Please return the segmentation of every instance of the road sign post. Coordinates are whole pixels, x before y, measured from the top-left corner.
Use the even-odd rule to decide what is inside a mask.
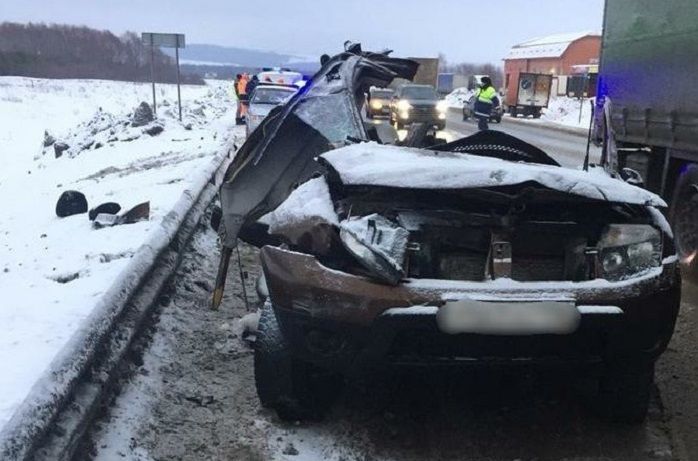
[[[177,71],[177,90],[178,98],[179,120],[182,121],[181,93],[180,82],[179,53],[179,48],[185,48],[185,35],[173,33],[142,33],[142,42],[151,47],[151,72],[153,99],[153,111],[156,116],[156,101],[155,82],[154,59],[154,47],[164,47],[175,48],[176,63]]]

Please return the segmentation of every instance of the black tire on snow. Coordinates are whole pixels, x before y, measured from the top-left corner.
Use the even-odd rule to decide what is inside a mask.
[[[327,378],[329,374],[324,374],[310,365],[295,359],[292,355],[281,331],[271,303],[267,300],[262,308],[255,342],[254,369],[256,389],[262,406],[274,409],[282,420],[289,421],[317,419],[325,413],[331,402],[330,396],[335,395],[336,387],[335,382]]]
[[[698,258],[696,254],[698,250],[698,188],[698,165],[693,164],[685,167],[678,179],[674,189],[670,214],[670,219],[675,236],[676,243],[679,254],[684,262],[682,268],[685,274],[695,279],[698,274]]]
[[[605,365],[605,369],[600,381],[598,399],[598,410],[604,418],[615,422],[636,424],[643,422],[647,414],[654,380],[654,362],[649,362],[645,360],[631,360],[611,361]]]

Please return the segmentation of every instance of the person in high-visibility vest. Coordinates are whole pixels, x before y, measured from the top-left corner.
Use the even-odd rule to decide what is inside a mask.
[[[486,76],[481,78],[481,85],[475,94],[474,113],[475,116],[478,120],[478,126],[479,130],[488,130],[489,128],[488,123],[493,107],[499,103],[499,99],[496,91],[492,84],[492,80]]]
[[[237,81],[236,91],[238,98],[238,117],[236,117],[240,122],[238,123],[243,123],[247,112],[248,98],[247,89],[247,85],[249,81],[249,77],[247,73],[243,73]]]
[[[236,99],[236,124],[239,125],[243,124],[243,119],[241,114],[242,110],[242,105],[240,101],[239,83],[242,78],[242,74],[237,74],[233,84],[233,88],[235,93]]]

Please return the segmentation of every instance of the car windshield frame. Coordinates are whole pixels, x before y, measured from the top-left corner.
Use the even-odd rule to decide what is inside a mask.
[[[278,105],[283,104],[295,94],[295,90],[291,88],[286,89],[284,88],[277,88],[260,86],[256,88],[251,99],[250,104],[255,104]],[[279,94],[284,93],[286,96],[282,99],[272,101],[268,99],[260,100],[259,97],[262,92],[271,93],[275,93]]]
[[[402,89],[400,93],[400,98],[413,99],[437,100],[439,99],[438,95],[436,91],[433,87],[427,86],[407,86]]]

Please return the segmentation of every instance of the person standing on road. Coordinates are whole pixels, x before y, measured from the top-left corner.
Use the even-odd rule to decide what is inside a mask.
[[[237,74],[234,83],[234,90],[237,101],[236,114],[236,124],[238,125],[242,124],[242,105],[240,101],[240,93],[239,89],[240,85],[240,81],[242,78],[242,74]]]
[[[236,122],[238,124],[244,123],[244,120],[247,113],[248,97],[247,91],[247,87],[249,80],[248,74],[244,73],[238,80],[236,89],[238,97],[238,111],[239,117],[237,117]]]
[[[256,88],[259,82],[258,76],[255,74],[248,83],[246,87],[246,92],[248,96],[248,99],[251,99],[253,94],[254,89]]]
[[[490,78],[486,76],[481,78],[481,85],[475,95],[474,114],[478,120],[478,126],[479,130],[488,130],[489,128],[488,122],[493,108],[496,104],[499,104],[499,100],[495,89]]]

